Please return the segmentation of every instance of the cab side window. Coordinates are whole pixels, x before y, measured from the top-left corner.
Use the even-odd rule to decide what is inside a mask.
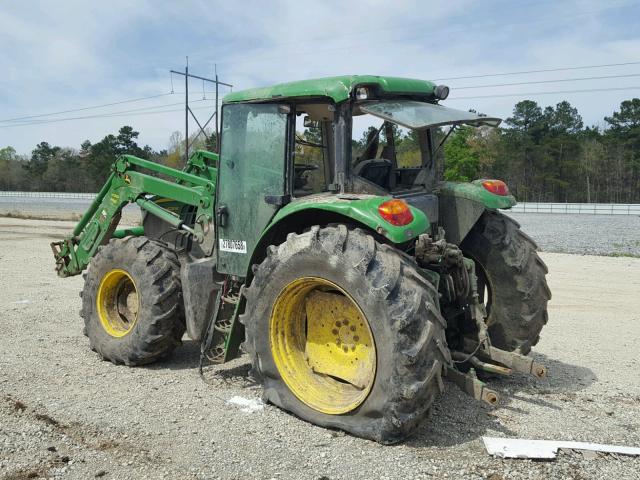
[[[324,177],[326,170],[325,163],[328,159],[327,150],[323,142],[322,128],[318,126],[304,128],[301,132],[296,128],[296,143],[294,159],[294,196],[298,197],[323,192],[327,190],[328,179]]]

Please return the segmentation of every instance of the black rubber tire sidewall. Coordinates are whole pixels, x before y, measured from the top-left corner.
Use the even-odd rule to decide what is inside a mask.
[[[383,443],[393,443],[403,439],[414,430],[428,411],[436,395],[440,392],[442,367],[447,360],[435,345],[435,341],[441,342],[445,349],[444,321],[439,313],[434,288],[425,288],[426,280],[417,274],[410,260],[391,248],[379,244],[370,236],[358,230],[349,231],[343,226],[316,229],[301,235],[290,235],[286,243],[272,250],[257,272],[248,294],[247,310],[243,318],[247,333],[247,349],[251,354],[257,376],[263,381],[265,399],[315,424],[345,430],[353,434]],[[374,337],[377,358],[376,377],[370,393],[359,407],[344,415],[327,415],[312,409],[298,399],[288,388],[280,376],[270,350],[269,321],[274,301],[285,286],[297,279],[305,276],[322,278],[337,284],[353,298],[366,316]],[[410,349],[421,340],[426,341],[416,353]],[[402,352],[415,354],[409,360]],[[346,243],[345,251],[340,247]]]
[[[518,222],[497,211],[486,211],[481,217],[461,244],[463,254],[476,262],[484,272],[490,285],[491,297],[491,306],[487,320],[488,329],[492,344],[498,348],[527,354],[538,343],[541,331],[548,319],[547,304],[551,296],[546,280],[547,268],[537,252],[537,246],[533,240],[521,231]]]
[[[185,328],[181,313],[181,293],[179,275],[179,264],[175,254],[160,243],[152,241],[144,237],[129,237],[121,240],[113,239],[106,245],[101,247],[92,260],[86,276],[82,295],[83,303],[81,313],[85,323],[85,333],[89,338],[91,347],[103,358],[117,364],[136,365],[148,364],[167,355],[179,344]],[[139,298],[139,309],[136,322],[131,332],[122,337],[113,337],[106,332],[100,321],[96,305],[97,292],[101,281],[105,274],[114,269],[122,269],[131,276],[136,286]]]

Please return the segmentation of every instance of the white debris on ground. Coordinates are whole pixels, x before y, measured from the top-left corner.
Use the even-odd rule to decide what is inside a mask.
[[[239,396],[233,396],[226,402],[229,404],[239,406],[242,412],[251,413],[261,410],[263,410],[264,406],[263,402],[259,399],[250,399]]]
[[[504,458],[555,459],[559,449],[572,450],[578,450],[608,453],[615,453],[634,456],[640,455],[640,448],[634,447],[615,445],[609,445],[586,442],[551,440],[537,440],[510,438],[482,437],[486,449],[489,454]]]

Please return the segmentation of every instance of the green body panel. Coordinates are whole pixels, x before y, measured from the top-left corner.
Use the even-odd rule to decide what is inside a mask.
[[[225,96],[223,100],[225,103],[259,101],[267,101],[271,100],[301,97],[328,97],[336,103],[342,102],[348,99],[353,89],[357,86],[373,85],[377,87],[381,93],[400,95],[424,96],[431,99],[436,85],[428,81],[415,79],[382,76],[360,75],[342,76],[314,79],[285,83],[263,88],[250,89],[231,93]]]
[[[393,198],[389,196],[384,196],[319,194],[314,196],[303,197],[292,202],[280,209],[267,228],[265,234],[274,226],[292,214],[306,210],[322,210],[339,214],[371,229],[384,236],[393,243],[399,244],[415,238],[430,228],[429,221],[423,212],[413,207],[409,207],[413,215],[413,221],[406,226],[395,226],[385,221],[378,212],[378,207],[384,202]]]
[[[482,185],[483,180],[476,180],[470,183],[448,182],[443,182],[439,184],[436,192],[440,196],[453,196],[477,202],[490,209],[507,209],[516,205],[515,197],[511,195],[504,196],[496,195],[485,189]]]

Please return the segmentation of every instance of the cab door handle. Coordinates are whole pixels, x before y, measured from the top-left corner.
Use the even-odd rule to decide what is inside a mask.
[[[227,223],[227,219],[229,214],[228,209],[226,205],[221,205],[217,208],[216,212],[217,216],[217,223],[219,227],[225,227]]]

